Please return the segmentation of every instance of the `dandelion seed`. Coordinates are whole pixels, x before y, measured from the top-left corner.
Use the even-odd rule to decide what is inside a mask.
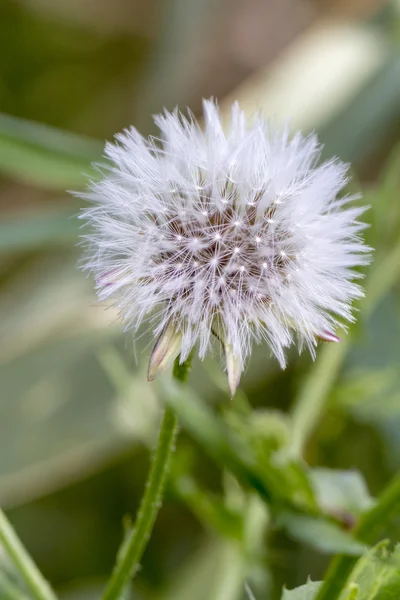
[[[246,125],[244,115],[237,104],[233,105],[230,132],[223,134],[218,107],[211,101],[204,101],[204,130],[191,118],[186,118],[176,111],[157,116],[155,120],[161,132],[159,141],[146,140],[133,128],[117,135],[115,144],[106,144],[105,154],[114,166],[104,168],[102,181],[92,183],[86,195],[94,204],[83,212],[83,217],[93,228],[86,238],[88,249],[86,268],[95,274],[99,299],[113,301],[127,327],[135,331],[145,322],[156,322],[154,333],[157,343],[149,369],[150,378],[154,377],[159,363],[164,369],[178,354],[183,362],[196,345],[200,359],[208,352],[214,332],[224,345],[231,391],[235,391],[253,343],[265,341],[281,365],[285,367],[285,349],[297,341],[299,347],[308,346],[312,354],[318,339],[338,341],[335,331],[344,321],[352,321],[351,302],[363,295],[352,268],[369,263],[368,249],[359,235],[364,227],[357,219],[366,209],[348,206],[354,197],[337,198],[346,183],[348,166],[336,159],[318,165],[320,146],[315,135],[289,137],[287,128],[275,129],[260,115]]]

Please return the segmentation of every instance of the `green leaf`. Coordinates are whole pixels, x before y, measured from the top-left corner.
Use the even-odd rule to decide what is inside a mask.
[[[310,512],[317,512],[317,507],[304,465],[299,461],[294,461],[283,453],[276,452],[273,458],[271,453],[276,447],[276,439],[262,439],[257,435],[258,429],[252,429],[251,420],[247,422],[241,418],[235,419],[233,415],[225,422],[197,397],[193,390],[184,389],[165,378],[159,388],[160,395],[177,413],[182,424],[213,458],[220,465],[231,470],[234,475],[243,483],[256,489],[266,501],[282,506],[293,507]]]
[[[372,245],[378,249],[387,247],[393,244],[396,240],[398,236],[400,216],[400,207],[397,200],[399,191],[400,181],[400,144],[397,144],[391,154],[379,178],[378,184],[371,189],[364,191],[364,203],[371,206],[369,214],[372,226],[367,233]]]
[[[94,175],[91,163],[100,159],[102,152],[102,146],[99,142],[41,124],[28,121],[6,115],[0,113],[0,172],[23,181],[48,188],[55,189],[77,188],[82,186],[87,179],[88,174]]]
[[[388,542],[383,542],[372,549],[363,557],[358,562],[353,570],[346,586],[338,600],[352,600],[353,597],[357,600],[394,600],[400,597],[400,544],[397,544],[392,554],[388,549]],[[353,590],[357,590],[357,595],[352,597]]]
[[[304,379],[292,409],[293,429],[291,444],[291,453],[295,456],[301,456],[307,441],[322,416],[330,392],[344,362],[350,345],[350,340],[348,335],[340,344],[332,344],[322,347],[316,360]]]
[[[231,470],[239,479],[250,484],[250,481],[256,489],[269,499],[270,494],[266,487],[255,474],[255,457],[249,445],[232,431],[227,426],[218,415],[214,414],[208,406],[198,398],[194,391],[187,386],[184,388],[166,377],[162,377],[156,383],[161,398],[176,411],[182,424],[190,433],[195,440],[199,442],[212,458],[220,465]]]
[[[21,588],[16,585],[8,575],[0,570],[0,598],[3,600],[29,600],[29,597],[23,592]]]
[[[248,600],[256,600],[256,599],[250,587],[246,582],[245,585],[245,590]]]
[[[59,594],[60,600],[97,600],[100,598],[104,588],[104,582],[93,582],[93,578],[86,581],[81,581],[69,583],[67,589],[63,589]]]
[[[286,416],[278,411],[265,410],[256,410],[247,415],[238,414],[228,410],[225,417],[228,423],[251,448],[260,471],[270,487],[274,491],[277,498],[289,498],[292,504],[311,510],[317,509],[314,492],[310,483],[307,472],[302,462],[294,458],[288,451],[291,433],[290,422]]]
[[[63,205],[55,209],[21,216],[17,218],[13,217],[3,219],[2,223],[0,223],[0,252],[17,252],[32,250],[48,246],[68,244],[73,244],[77,241],[82,223],[78,221],[77,216],[80,207],[72,203],[67,207]]]
[[[308,583],[302,586],[296,588],[292,590],[285,589],[282,595],[281,600],[314,600],[316,597],[319,589],[321,585],[321,582],[315,582],[309,581]]]
[[[333,398],[334,405],[341,410],[351,414],[356,421],[369,424],[380,432],[385,443],[388,460],[397,468],[400,449],[400,438],[398,434],[400,423],[400,374],[398,366],[400,359],[400,325],[398,317],[398,302],[393,291],[379,305],[365,325],[362,337],[355,340],[349,354],[347,367],[342,379],[335,388]]]
[[[16,570],[14,565],[10,559],[9,555],[4,551],[0,542],[0,596],[1,600],[30,600],[30,597],[27,592],[24,582],[22,581],[20,573]]]
[[[9,281],[4,281],[0,298],[0,311],[1,315],[0,332],[2,343],[0,347],[0,361],[5,363],[39,345],[49,338],[61,337],[65,335],[70,336],[71,330],[84,333],[98,329],[102,326],[103,310],[93,310],[94,297],[91,281],[76,269],[77,256],[73,253],[53,252],[45,256],[41,255],[26,261],[12,276]],[[112,328],[114,334],[119,328]]]
[[[310,471],[310,476],[319,503],[324,512],[338,516],[348,517],[357,516],[374,505],[374,500],[370,495],[364,479],[361,473],[354,471],[333,470],[326,468],[315,468]]]
[[[2,391],[2,400],[0,404],[0,435],[2,451],[0,455],[0,492],[3,506],[12,506],[64,487],[100,469],[112,459],[121,456],[134,442],[150,444],[154,434],[159,407],[152,388],[146,382],[144,371],[130,373],[129,383],[124,390],[114,391],[96,356],[101,338],[98,333],[58,340],[27,352],[0,367],[0,384]]]
[[[400,544],[396,545],[392,554],[388,549],[388,542],[382,542],[358,560],[345,586],[338,596],[338,600],[395,600],[400,597]],[[290,591],[284,590],[281,600],[315,600],[323,582],[308,582],[307,584]]]
[[[173,481],[173,490],[180,500],[186,503],[188,507],[206,527],[211,527],[224,537],[239,540],[243,537],[243,516],[239,511],[235,511],[231,509],[226,505],[221,497],[207,492],[201,488],[194,478],[187,474],[179,477],[170,477]]]
[[[241,598],[247,566],[243,556],[238,547],[220,538],[211,537],[199,550],[196,554],[190,556],[176,577],[172,578],[173,583],[167,592],[158,596],[159,600],[202,600],[206,598],[222,600],[237,600]]]
[[[291,537],[314,548],[324,553],[333,554],[337,553],[351,555],[361,555],[366,551],[367,547],[363,544],[359,542],[348,532],[343,530],[335,523],[324,519],[288,512],[281,512],[278,516],[278,524],[284,527]]]
[[[359,164],[368,158],[385,138],[390,135],[390,131],[399,113],[399,105],[398,100],[400,89],[400,62],[397,52],[393,53],[386,63],[366,85],[345,107],[340,115],[336,115],[332,121],[319,130],[320,138],[324,145],[324,156],[338,155],[344,160]],[[372,113],[375,118],[370,118]]]

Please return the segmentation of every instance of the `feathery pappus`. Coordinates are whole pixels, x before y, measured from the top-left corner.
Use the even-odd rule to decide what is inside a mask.
[[[200,358],[205,356],[215,336],[223,343],[231,392],[235,391],[253,343],[265,342],[284,368],[286,349],[296,342],[300,349],[306,345],[314,356],[317,340],[340,341],[335,332],[344,322],[353,320],[351,302],[364,294],[356,281],[360,276],[353,268],[369,263],[368,249],[359,234],[366,225],[357,220],[366,208],[350,206],[355,197],[339,196],[347,181],[348,166],[336,158],[319,164],[320,146],[316,135],[290,134],[288,126],[274,126],[260,114],[248,121],[236,102],[233,106],[229,131],[225,134],[217,105],[211,100],[204,102],[204,126],[176,111],[155,117],[160,137],[145,139],[133,127],[117,135],[115,143],[107,143],[104,154],[111,164],[102,168],[102,179],[91,183],[88,192],[80,195],[92,202],[82,215],[92,230],[84,237],[87,248],[85,267],[95,275],[99,300],[111,300],[119,312],[126,328],[135,331],[146,322],[157,340],[150,360],[148,376],[152,380],[158,370],[168,368],[178,355],[183,362],[196,347]]]

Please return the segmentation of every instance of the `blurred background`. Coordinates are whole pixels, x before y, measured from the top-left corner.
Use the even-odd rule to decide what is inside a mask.
[[[122,333],[114,312],[95,303],[92,282],[77,269],[79,226],[76,216],[81,204],[65,191],[82,189],[92,161],[99,160],[105,140],[132,123],[144,134],[154,132],[151,115],[165,107],[188,106],[198,115],[202,97],[216,96],[223,109],[237,98],[250,113],[259,108],[277,118],[291,117],[292,127],[318,131],[327,157],[334,154],[353,164],[352,192],[362,189],[370,208],[367,241],[375,248],[374,265],[367,272],[368,297],[360,311],[360,321],[338,353],[325,345],[313,366],[310,356],[294,354],[285,372],[258,347],[244,378],[238,401],[259,409],[280,410],[296,423],[304,393],[317,412],[305,425],[304,455],[309,465],[361,470],[371,493],[376,496],[399,465],[400,455],[400,1],[375,0],[4,0],[0,0],[0,502],[35,560],[64,600],[89,600],[96,597],[110,571],[123,530],[122,516],[135,513],[148,467],[149,449],[154,442],[160,409],[155,390],[145,379],[150,340],[135,345]],[[243,497],[184,430],[180,437],[165,501],[133,589],[133,598],[148,600],[244,600],[243,581],[236,573],[245,573],[257,599],[276,600],[284,583],[290,588],[321,577],[330,555],[267,527],[268,517],[253,506],[251,538],[238,553],[237,520],[243,511]],[[192,382],[219,412],[229,401],[218,359],[194,364]],[[9,568],[0,549],[0,563]],[[281,425],[286,417],[274,414]]]

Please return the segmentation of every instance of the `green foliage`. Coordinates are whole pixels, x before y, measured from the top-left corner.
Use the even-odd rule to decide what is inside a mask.
[[[309,581],[308,583],[295,589],[291,590],[284,590],[282,596],[281,600],[315,600],[315,599],[322,583]]]
[[[0,252],[10,254],[16,252],[24,252],[37,250],[47,246],[69,245],[76,240],[79,230],[79,223],[77,218],[78,212],[78,207],[76,207],[76,216],[72,214],[71,206],[61,206],[51,211],[47,211],[42,215],[33,214],[22,217],[5,219],[0,225]]]
[[[388,550],[388,542],[381,542],[358,560],[337,600],[392,600],[400,596],[400,545],[396,545],[393,551]],[[285,590],[281,600],[316,600],[321,586],[321,582],[309,582],[304,585],[291,591]]]
[[[0,172],[7,175],[17,177],[24,181],[53,189],[77,188],[83,185],[87,176],[92,173],[90,166],[91,162],[101,157],[102,147],[96,142],[53,129],[43,125],[25,121],[0,114]]]
[[[350,576],[349,581],[341,595],[341,600],[345,600],[352,598],[359,600],[390,600],[400,595],[400,546],[396,545],[395,549],[391,553],[388,549],[388,544],[381,543],[358,562]]]
[[[374,501],[371,497],[362,474],[356,471],[343,471],[324,468],[313,468],[310,472],[311,479],[319,504],[326,513],[344,517],[358,516],[370,508],[374,505]]]
[[[335,523],[325,519],[312,517],[290,513],[281,513],[278,523],[284,527],[293,538],[313,547],[322,552],[330,554],[336,553],[354,555],[360,555],[366,550],[366,546],[354,539],[350,533],[342,529]]]

